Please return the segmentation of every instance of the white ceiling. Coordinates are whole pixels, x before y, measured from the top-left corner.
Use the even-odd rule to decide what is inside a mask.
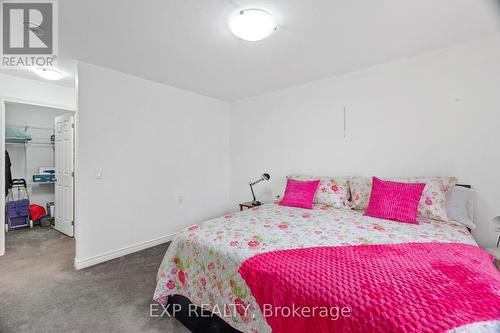
[[[500,0],[274,0],[145,0],[141,1],[123,0],[59,0],[60,23],[60,66],[67,71],[73,71],[72,60],[78,59],[184,89],[221,99],[231,101],[295,85],[434,50],[500,32]],[[227,26],[227,17],[236,11],[247,8],[262,8],[277,17],[279,29],[267,39],[257,42],[242,41],[231,34]],[[61,84],[73,84],[70,79]]]

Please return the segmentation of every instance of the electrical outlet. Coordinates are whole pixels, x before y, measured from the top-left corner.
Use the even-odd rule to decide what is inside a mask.
[[[178,200],[177,200],[179,204],[182,204],[183,202],[183,197],[184,196],[180,195],[178,196]]]

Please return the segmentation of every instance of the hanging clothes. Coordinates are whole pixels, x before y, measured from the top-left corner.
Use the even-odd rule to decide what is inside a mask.
[[[7,151],[5,151],[5,196],[7,196],[8,192],[8,191],[12,186],[12,181],[11,164],[10,157]]]

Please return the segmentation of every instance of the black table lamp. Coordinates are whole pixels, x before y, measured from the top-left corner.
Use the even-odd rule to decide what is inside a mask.
[[[257,201],[254,193],[253,186],[260,182],[265,180],[266,181],[270,179],[270,175],[268,173],[264,173],[259,179],[253,182],[250,182],[249,184],[253,198],[252,204],[255,205],[261,205],[261,202]]]

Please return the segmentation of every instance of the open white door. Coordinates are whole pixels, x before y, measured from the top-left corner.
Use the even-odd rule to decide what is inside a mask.
[[[55,229],[71,237],[74,235],[74,216],[73,211],[74,203],[73,199],[74,193],[74,118],[71,114],[55,117],[55,170],[56,174],[55,195]]]

